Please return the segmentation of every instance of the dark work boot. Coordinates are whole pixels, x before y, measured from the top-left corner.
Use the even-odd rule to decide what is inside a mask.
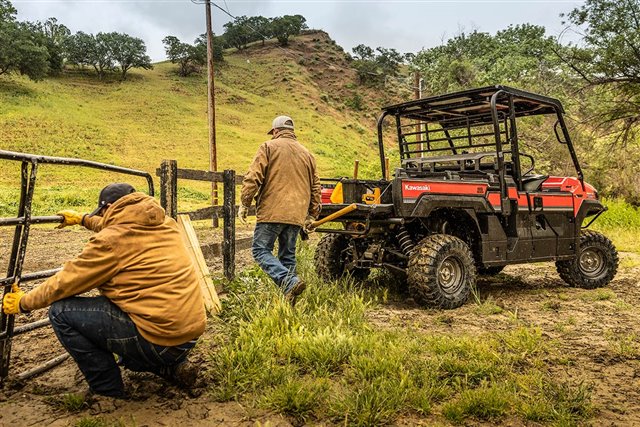
[[[292,307],[295,306],[295,305],[297,301],[297,297],[306,289],[306,285],[302,280],[298,280],[294,286],[285,295],[286,300],[289,301]]]
[[[179,364],[165,368],[161,376],[170,383],[180,388],[186,389],[190,389],[195,386],[200,370],[200,366],[187,361],[185,361]]]

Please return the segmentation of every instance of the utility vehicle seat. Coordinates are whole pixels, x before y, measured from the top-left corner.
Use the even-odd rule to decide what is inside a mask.
[[[539,190],[543,182],[547,180],[550,177],[547,175],[542,175],[535,174],[529,175],[524,176],[522,180],[524,192],[534,192]]]

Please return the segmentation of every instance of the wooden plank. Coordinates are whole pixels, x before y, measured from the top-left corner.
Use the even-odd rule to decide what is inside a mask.
[[[206,259],[207,258],[220,257],[223,253],[223,243],[213,243],[211,244],[202,245],[201,249]],[[246,238],[236,239],[235,241],[236,251],[249,249],[252,245],[253,237],[248,237]]]
[[[223,182],[223,172],[215,172],[198,170],[186,169],[177,169],[177,179],[183,179],[210,182]],[[235,179],[235,183],[238,185],[241,185],[244,177],[238,174]],[[156,175],[161,177],[162,169],[156,169]]]
[[[221,304],[204,257],[196,234],[188,215],[178,215],[178,223],[184,243],[189,253],[199,278],[202,293],[204,299],[205,307],[210,314],[216,314],[220,312],[221,308]]]
[[[211,219],[215,215],[219,217],[223,215],[224,211],[224,206],[210,206],[205,208],[204,208],[193,211],[181,213],[189,216],[192,221]],[[254,217],[255,213],[255,207],[253,206],[249,208],[249,215]],[[236,206],[236,213],[239,207]]]

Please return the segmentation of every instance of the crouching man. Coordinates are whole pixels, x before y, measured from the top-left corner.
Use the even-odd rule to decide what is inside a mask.
[[[62,270],[26,294],[16,287],[4,296],[3,307],[5,314],[16,314],[50,306],[49,315],[53,329],[61,343],[74,359],[89,385],[90,392],[117,398],[127,397],[118,364],[134,371],[152,372],[178,385],[189,386],[195,382],[195,369],[186,362],[187,355],[194,346],[198,337],[204,332],[206,317],[197,275],[179,234],[176,222],[165,214],[154,198],[138,192],[129,184],[117,183],[106,186],[100,193],[98,207],[93,213],[82,215],[73,211],[59,212],[65,217],[61,227],[80,224],[95,232],[78,257],[65,263]],[[102,295],[94,297],[76,296],[96,288]]]

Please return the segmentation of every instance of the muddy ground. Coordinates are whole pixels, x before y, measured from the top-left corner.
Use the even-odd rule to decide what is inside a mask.
[[[391,293],[388,301],[370,312],[370,321],[380,328],[411,327],[431,332],[454,333],[461,331],[468,334],[507,330],[518,324],[539,327],[554,349],[548,362],[555,374],[577,382],[583,381],[593,387],[592,400],[598,410],[589,423],[593,425],[640,425],[640,254],[621,253],[621,269],[609,288],[591,291],[569,288],[560,280],[552,263],[506,267],[504,274],[480,281],[479,286],[481,305],[471,302],[459,309],[450,311],[424,310],[405,295]],[[82,393],[87,386],[72,360],[68,359],[57,367],[22,384],[9,380],[0,393],[0,426],[69,426],[83,418],[96,417],[118,421],[127,426],[291,425],[285,417],[235,403],[215,403],[203,392],[185,393],[150,375],[125,373],[125,381],[133,396],[132,401],[99,401],[77,413],[69,413],[54,402],[67,393]],[[90,234],[86,231],[33,229],[25,264],[24,272],[55,268],[79,252]],[[12,350],[11,374],[15,375],[64,352],[50,328],[46,327],[15,338]],[[6,230],[0,230],[0,269],[6,270],[12,235]],[[237,253],[237,269],[251,265],[249,250]],[[17,324],[44,318],[47,312],[41,309],[29,318],[17,316]],[[434,420],[400,419],[398,423],[404,425],[431,425]],[[221,271],[221,259],[207,261],[214,274]],[[201,241],[211,240],[208,234],[199,229]],[[504,420],[503,425],[515,425],[520,421]],[[239,234],[250,234],[249,230],[240,229]]]

